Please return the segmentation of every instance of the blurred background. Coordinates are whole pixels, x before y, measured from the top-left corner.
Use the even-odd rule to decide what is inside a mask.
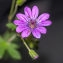
[[[36,5],[39,7],[40,12],[39,16],[41,13],[47,12],[50,13],[51,17],[50,15],[50,20],[54,23],[49,27],[47,27],[48,31],[46,35],[42,35],[42,39],[41,37],[40,42],[38,45],[39,47],[37,51],[39,55],[39,58],[36,60],[32,60],[28,54],[27,50],[26,49],[23,44],[20,45],[22,45],[20,49],[18,50],[21,52],[22,56],[22,60],[18,61],[17,60],[13,60],[9,58],[5,60],[5,59],[0,60],[0,63],[63,63],[63,0],[27,0],[27,2],[20,7],[19,7],[17,12],[21,12],[24,13],[23,10],[25,6],[28,6],[32,8],[35,4]],[[7,17],[9,13],[11,5],[12,0],[0,0],[0,35],[2,35],[6,30],[5,24],[7,23]]]

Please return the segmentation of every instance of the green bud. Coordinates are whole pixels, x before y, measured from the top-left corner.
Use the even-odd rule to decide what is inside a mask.
[[[19,7],[20,6],[25,2],[27,1],[25,0],[17,0],[16,3]]]
[[[29,44],[30,48],[34,48],[34,44],[32,42],[30,43]]]
[[[29,50],[29,55],[30,55],[32,59],[36,59],[40,56],[33,50]]]

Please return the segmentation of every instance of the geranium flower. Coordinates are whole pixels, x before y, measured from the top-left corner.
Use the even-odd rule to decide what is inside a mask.
[[[19,19],[17,20],[16,21],[15,19],[14,24],[17,25],[16,31],[17,33],[21,33],[21,37],[26,38],[24,37],[28,37],[31,33],[35,38],[40,38],[41,36],[41,34],[46,34],[47,30],[45,27],[45,26],[49,26],[53,23],[49,20],[50,15],[47,13],[45,13],[41,14],[38,18],[39,10],[37,6],[33,6],[32,11],[29,7],[25,7],[24,9],[24,13],[26,14],[19,13],[15,16]]]

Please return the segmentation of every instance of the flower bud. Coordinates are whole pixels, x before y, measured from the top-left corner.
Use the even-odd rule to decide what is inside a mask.
[[[25,0],[17,0],[16,3],[19,7],[20,6],[25,2],[27,1]]]
[[[36,59],[40,56],[33,50],[29,50],[29,55],[30,55],[32,59]]]

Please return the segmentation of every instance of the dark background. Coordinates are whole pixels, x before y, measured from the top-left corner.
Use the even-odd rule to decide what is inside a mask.
[[[20,49],[22,56],[22,60],[21,61],[11,60],[13,59],[2,60],[4,59],[0,60],[0,63],[63,63],[63,0],[28,0],[23,6],[19,7],[18,12],[23,12],[24,7],[27,6],[31,7],[32,9],[32,6],[37,5],[39,7],[40,13],[40,14],[44,12],[49,12],[51,15],[50,19],[52,20],[53,24],[49,27],[47,27],[48,31],[46,35],[43,35],[41,39],[40,40],[39,47],[38,51],[37,51],[40,56],[38,60],[35,60],[35,61],[30,58],[25,47],[23,45]],[[11,4],[11,0],[0,0],[0,35],[4,33],[6,29],[5,25],[7,22],[7,16],[8,16]]]

